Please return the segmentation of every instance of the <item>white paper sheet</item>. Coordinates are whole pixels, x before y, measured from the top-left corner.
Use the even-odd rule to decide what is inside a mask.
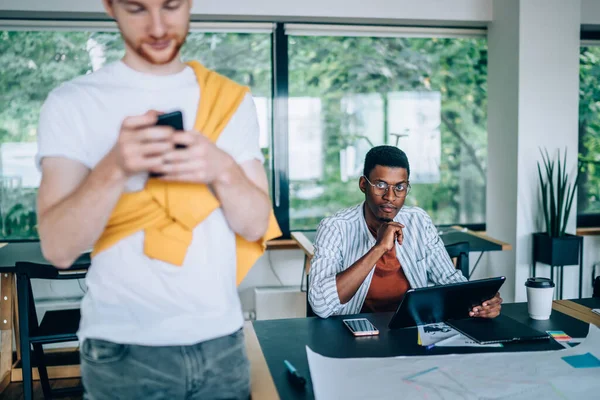
[[[574,348],[552,351],[536,352],[479,354],[411,357],[340,359],[324,357],[307,348],[307,353],[314,393],[317,400],[340,399],[483,399],[514,399],[519,400],[540,399],[575,399],[580,400],[600,398],[600,368],[574,368],[561,357],[590,353],[600,360],[600,329],[590,324],[590,331],[584,342]]]

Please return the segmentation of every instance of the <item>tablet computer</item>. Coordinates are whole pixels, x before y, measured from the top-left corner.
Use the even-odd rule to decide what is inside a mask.
[[[453,319],[469,318],[469,313],[472,308],[495,296],[505,281],[505,276],[491,278],[451,284],[413,289],[409,289],[404,296],[403,299],[388,325],[389,329],[396,329],[441,322]]]

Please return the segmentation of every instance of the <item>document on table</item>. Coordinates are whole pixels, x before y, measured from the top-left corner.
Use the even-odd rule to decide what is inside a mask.
[[[454,399],[507,398],[519,400],[528,400],[534,398],[548,400],[557,399],[597,399],[600,392],[600,328],[590,324],[588,337],[576,347],[553,351],[510,353],[488,353],[433,356],[343,359],[324,357],[306,347],[314,393],[317,400],[340,399]]]

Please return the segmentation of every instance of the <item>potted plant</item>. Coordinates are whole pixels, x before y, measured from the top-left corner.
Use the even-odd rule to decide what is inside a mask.
[[[543,163],[543,169],[539,161],[537,165],[541,192],[541,199],[545,225],[545,232],[534,233],[533,248],[534,266],[533,271],[535,277],[535,262],[541,262],[552,266],[579,265],[581,237],[566,233],[566,229],[572,204],[579,180],[578,172],[573,180],[567,171],[567,156],[565,148],[564,157],[561,161],[560,149],[555,157],[551,158],[547,151],[541,152]]]

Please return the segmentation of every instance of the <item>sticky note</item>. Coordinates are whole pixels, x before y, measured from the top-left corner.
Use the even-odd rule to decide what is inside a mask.
[[[588,352],[588,353],[580,355],[568,356],[562,357],[563,360],[575,368],[600,368],[600,360],[592,354]]]
[[[546,331],[554,340],[559,341],[569,341],[573,339],[563,331]]]

